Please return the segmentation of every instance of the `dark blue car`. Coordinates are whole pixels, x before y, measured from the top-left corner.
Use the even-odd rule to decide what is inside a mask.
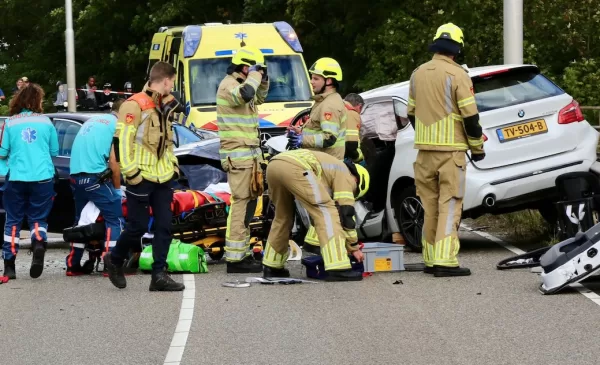
[[[75,138],[82,124],[90,118],[99,113],[53,113],[44,115],[50,118],[57,130],[59,145],[59,149],[58,156],[53,158],[54,165],[58,173],[59,179],[56,183],[55,188],[57,194],[54,201],[53,208],[48,219],[49,229],[52,232],[61,232],[64,228],[72,226],[74,222],[74,203],[69,181],[71,149]],[[173,124],[173,131],[174,145],[177,147],[196,143],[206,139],[216,138],[217,134],[215,132],[203,130],[192,130],[184,126],[177,124]],[[2,201],[2,191],[0,191],[0,227],[4,228],[5,213]],[[4,123],[6,117],[0,117],[0,128]],[[4,183],[4,176],[0,176],[0,186]]]

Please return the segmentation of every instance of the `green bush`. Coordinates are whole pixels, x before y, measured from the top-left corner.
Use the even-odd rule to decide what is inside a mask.
[[[9,112],[9,108],[8,105],[0,105],[0,116],[8,116]]]

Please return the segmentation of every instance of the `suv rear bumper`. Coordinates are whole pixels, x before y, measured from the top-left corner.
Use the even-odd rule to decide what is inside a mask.
[[[502,205],[512,205],[519,202],[519,197],[540,197],[536,200],[553,199],[548,194],[554,190],[556,178],[560,175],[571,172],[580,171],[589,171],[592,167],[598,169],[600,174],[600,164],[597,164],[597,151],[599,133],[590,127],[591,131],[580,143],[577,148],[571,151],[513,166],[486,171],[478,170],[471,165],[467,166],[469,170],[463,207],[465,211],[482,206],[487,210],[493,210],[494,206],[499,209]],[[534,199],[522,199],[525,203]],[[515,200],[515,202],[507,204],[509,200]]]

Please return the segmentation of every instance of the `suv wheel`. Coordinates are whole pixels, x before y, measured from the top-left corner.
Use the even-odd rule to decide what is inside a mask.
[[[393,202],[397,223],[406,242],[406,244],[411,250],[420,252],[422,249],[421,238],[424,219],[424,210],[420,200],[416,194],[416,186],[411,186],[402,190],[402,191]]]

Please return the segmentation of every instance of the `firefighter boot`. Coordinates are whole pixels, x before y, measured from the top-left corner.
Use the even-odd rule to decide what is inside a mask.
[[[290,277],[290,273],[288,269],[282,268],[274,268],[264,265],[263,266],[263,277],[266,278],[286,278]]]
[[[12,280],[16,279],[15,260],[15,258],[14,258],[10,260],[4,260],[4,276],[8,277],[8,279]]]
[[[248,256],[242,260],[238,262],[227,262],[227,273],[260,273],[262,270],[262,264],[254,259],[252,256]]]
[[[446,277],[463,276],[467,276],[471,275],[471,273],[470,269],[462,267],[450,267],[440,266],[434,265],[433,270],[434,268],[434,276],[437,277]]]
[[[362,274],[363,273],[349,269],[347,270],[334,270],[326,271],[327,275],[324,280],[327,281],[361,281],[363,278]]]
[[[152,277],[149,289],[151,291],[182,291],[185,289],[185,285],[181,283],[175,281],[168,275],[166,271],[162,271],[152,275]]]
[[[36,278],[40,277],[43,271],[44,264],[44,260],[46,249],[46,242],[41,242],[35,241],[37,242],[32,243],[32,250],[33,254],[32,261],[30,269],[30,275],[32,278]]]
[[[123,265],[117,266],[112,263],[111,258],[111,253],[107,252],[104,256],[104,266],[108,272],[108,276],[112,284],[117,288],[122,289],[126,287],[127,285],[123,269]]]

